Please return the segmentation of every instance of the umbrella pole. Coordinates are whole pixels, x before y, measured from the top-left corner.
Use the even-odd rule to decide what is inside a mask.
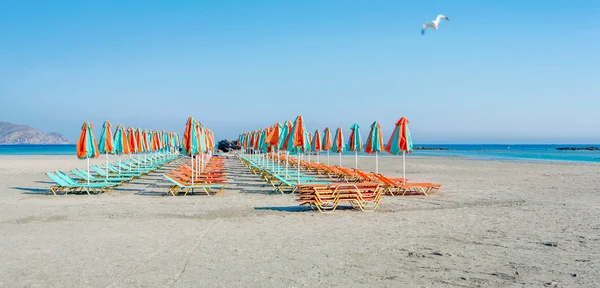
[[[327,154],[327,165],[330,166],[330,152],[328,149]]]
[[[108,178],[108,153],[104,154],[106,155],[106,169],[105,167],[106,171],[106,178],[105,182],[107,182]]]
[[[320,159],[319,155],[320,157],[320,151],[315,152],[318,154],[316,154],[317,156],[317,161],[316,159],[317,163],[320,163],[319,157]]]
[[[342,154],[343,153],[339,152],[339,159],[340,167],[342,167]]]
[[[194,177],[195,179],[194,174],[194,159],[192,155],[191,158],[191,164],[192,170],[191,168],[192,172],[192,178],[191,176],[192,180],[191,178],[192,182],[192,186],[194,186]]]
[[[403,151],[402,155],[403,159],[403,184],[406,184],[405,169],[406,171],[405,166],[405,154]]]
[[[118,167],[119,177],[121,173],[121,168],[120,163],[121,165],[121,159],[122,155],[120,153],[119,156],[119,163]]]
[[[90,181],[90,161],[88,156],[87,161],[87,183],[89,187]]]
[[[355,154],[355,169],[358,169],[357,164],[358,166],[358,154],[357,156],[358,151],[356,149]]]
[[[375,173],[378,174],[378,154],[379,153],[375,152],[376,167],[376,169]]]
[[[300,158],[298,158],[297,171],[297,183],[300,183]]]
[[[289,151],[286,151],[286,171],[285,175],[287,179],[288,175],[288,162],[289,164],[288,160],[289,156]]]

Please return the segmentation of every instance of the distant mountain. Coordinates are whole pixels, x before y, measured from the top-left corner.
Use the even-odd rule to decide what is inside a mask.
[[[0,121],[0,144],[10,144],[14,145],[19,144],[69,144],[68,139],[64,135],[55,132],[47,134],[43,132],[28,126],[16,124]]]

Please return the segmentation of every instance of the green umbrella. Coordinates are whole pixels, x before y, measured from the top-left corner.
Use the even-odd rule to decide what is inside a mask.
[[[333,144],[331,150],[334,152],[339,153],[340,166],[342,166],[342,154],[345,150],[343,138],[343,133],[342,128],[338,128],[335,135],[333,139]]]
[[[367,138],[367,142],[365,151],[369,154],[375,154],[376,164],[376,168],[375,173],[379,174],[378,173],[378,153],[382,152],[384,148],[382,135],[381,130],[381,124],[377,121],[372,123],[370,132]]]
[[[409,122],[407,118],[403,117],[396,122],[395,129],[390,137],[385,149],[388,153],[395,155],[402,154],[403,158],[403,175],[404,183],[406,182],[405,171],[405,153],[409,153],[412,152],[413,148],[412,138],[409,130],[407,126]]]
[[[89,122],[85,122],[83,126],[82,125],[82,130],[76,146],[77,151],[77,155],[79,159],[87,159],[87,173],[88,177],[87,182],[89,186],[89,182],[90,184],[89,158],[99,158],[99,150],[92,130],[92,126]]]
[[[111,126],[110,122],[106,121],[105,121],[103,125],[99,140],[99,149],[101,153],[106,155],[106,182],[108,179],[108,154],[112,154],[113,153],[113,149],[114,143],[111,130]]]
[[[128,154],[130,153],[129,144],[127,140],[127,136],[123,125],[117,125],[117,127],[114,134],[113,141],[114,139],[113,153],[118,154],[119,156],[119,163],[121,160],[121,155],[124,154]],[[119,176],[121,173],[121,167],[122,166],[118,165]]]
[[[198,141],[196,125],[194,117],[189,117],[187,121],[183,139],[183,143],[184,151],[187,155],[191,157],[192,175],[192,186],[194,183],[194,161],[193,157],[199,153],[198,146]]]
[[[350,136],[348,140],[348,150],[350,151],[354,151],[355,153],[355,167],[357,170],[358,156],[358,152],[364,151],[363,150],[363,145],[360,132],[359,125],[355,123],[351,127],[351,132]]]

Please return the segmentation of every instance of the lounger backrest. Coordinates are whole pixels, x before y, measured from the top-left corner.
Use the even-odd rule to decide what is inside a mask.
[[[66,174],[63,172],[59,170],[57,172],[56,170],[56,175],[62,179],[66,182],[72,185],[78,184],[77,183],[77,182],[71,178]]]
[[[85,175],[78,170],[76,169],[72,169],[71,172],[78,177],[83,179],[84,178],[88,178]]]
[[[46,175],[53,181],[60,186],[63,186],[66,187],[71,185],[69,184],[62,179],[56,175],[50,172],[47,172]]]
[[[375,174],[377,178],[381,180],[383,182],[388,185],[395,185],[395,183],[383,175],[381,174]]]
[[[179,187],[186,187],[177,181],[166,175],[164,175],[164,177],[175,185]]]

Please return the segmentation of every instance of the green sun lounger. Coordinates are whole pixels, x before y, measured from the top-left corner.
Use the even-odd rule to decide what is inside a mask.
[[[57,192],[63,192],[64,194],[71,193],[81,192],[85,192],[89,195],[91,195],[90,191],[97,194],[105,192],[116,185],[113,183],[86,183],[68,182],[56,174],[47,171],[46,175],[56,184],[50,187],[50,191],[55,195],[57,195]]]

